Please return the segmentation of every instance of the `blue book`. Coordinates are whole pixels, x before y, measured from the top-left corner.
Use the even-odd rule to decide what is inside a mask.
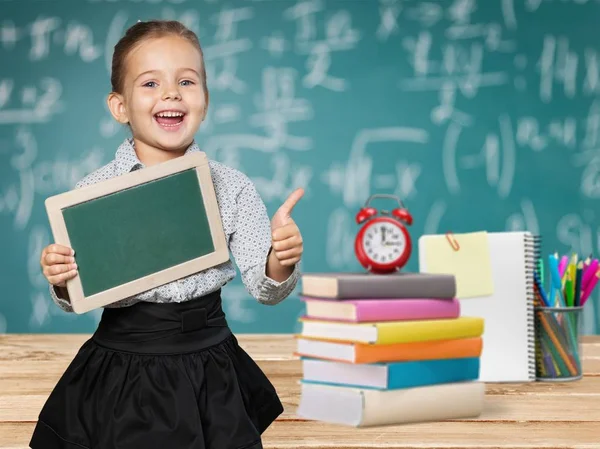
[[[398,389],[465,381],[477,380],[479,376],[480,359],[478,357],[472,358],[462,358],[427,360],[399,362],[361,364],[356,364],[305,357],[302,357],[303,371],[303,383],[316,383],[378,389]]]

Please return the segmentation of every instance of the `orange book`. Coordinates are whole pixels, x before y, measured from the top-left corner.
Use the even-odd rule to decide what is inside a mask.
[[[303,357],[309,357],[353,363],[372,363],[439,359],[480,357],[482,350],[482,338],[478,337],[457,339],[426,341],[390,344],[366,344],[335,340],[319,339],[296,334],[297,348],[295,355]]]

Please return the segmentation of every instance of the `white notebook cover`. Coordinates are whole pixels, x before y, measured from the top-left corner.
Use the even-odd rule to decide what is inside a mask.
[[[484,318],[483,347],[480,362],[480,382],[527,382],[535,380],[535,342],[533,292],[533,273],[537,250],[533,235],[527,232],[491,232],[488,236],[494,292],[490,296],[459,299],[461,307],[461,316],[475,316]],[[419,237],[419,271],[427,272],[424,241],[428,236]]]

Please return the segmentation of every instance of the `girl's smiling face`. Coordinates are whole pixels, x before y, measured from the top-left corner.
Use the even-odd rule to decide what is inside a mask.
[[[203,65],[202,55],[194,45],[184,38],[174,35],[144,40],[129,53],[125,61],[125,73],[122,93],[111,93],[108,100],[110,111],[120,123],[129,123],[136,145],[136,150],[143,152],[158,150],[173,152],[183,152],[190,145],[206,113],[208,99],[203,86],[204,81],[201,77]]]

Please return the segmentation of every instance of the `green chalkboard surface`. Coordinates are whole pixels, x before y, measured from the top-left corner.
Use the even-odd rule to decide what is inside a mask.
[[[197,176],[195,170],[187,170],[180,173],[64,209],[63,213],[72,246],[76,252],[79,275],[86,296],[95,294],[212,252],[214,247]]]
[[[53,304],[38,263],[41,251],[52,239],[43,204],[46,197],[71,189],[81,178],[111,160],[128,131],[113,120],[106,108],[113,46],[135,21],[159,18],[180,20],[197,33],[204,51],[210,100],[207,116],[196,136],[199,147],[211,158],[240,170],[252,179],[271,216],[294,189],[303,186],[305,194],[292,213],[302,233],[305,248],[300,268],[307,273],[361,270],[352,246],[359,228],[353,217],[373,193],[398,195],[415,220],[409,231],[414,242],[425,233],[526,230],[542,236],[542,253],[600,254],[600,2],[592,0],[428,0],[8,0],[0,1],[0,234],[1,262],[0,332],[93,332],[99,314],[67,314]],[[277,307],[265,307],[249,296],[238,270],[236,278],[223,288],[224,311],[234,332],[295,332],[304,307],[298,299],[301,285]],[[583,333],[600,333],[600,288],[587,303],[582,318]],[[414,251],[405,269],[418,271],[418,255]],[[393,205],[378,200],[373,207],[387,209]]]
[[[83,313],[137,294],[215,266],[228,260],[229,254],[208,161],[204,152],[193,152],[183,156],[48,198],[45,202],[54,239],[58,243],[74,249],[79,275],[67,282],[70,302],[75,312]]]

